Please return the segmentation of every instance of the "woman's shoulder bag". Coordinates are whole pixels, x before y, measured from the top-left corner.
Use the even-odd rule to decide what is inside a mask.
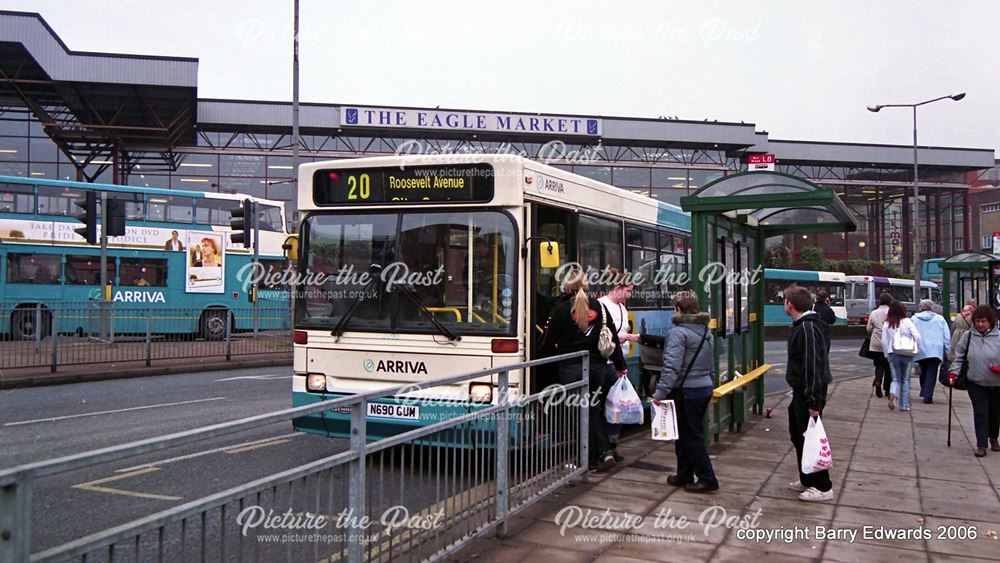
[[[599,334],[598,343],[598,350],[603,358],[608,359],[613,354],[615,347],[614,336],[608,326],[607,319],[607,311],[603,304],[600,304],[602,317],[602,327]]]

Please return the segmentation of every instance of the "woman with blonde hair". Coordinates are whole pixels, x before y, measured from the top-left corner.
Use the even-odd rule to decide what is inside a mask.
[[[544,338],[544,347],[553,355],[582,351],[589,351],[589,389],[590,393],[589,436],[590,465],[593,469],[606,470],[613,466],[615,461],[604,423],[604,398],[602,392],[607,360],[611,360],[618,372],[624,372],[627,368],[617,335],[618,331],[607,312],[597,299],[587,295],[589,284],[585,273],[579,269],[572,269],[563,280],[563,293],[558,299],[550,317]],[[579,358],[559,363],[559,382],[564,385],[580,381],[582,377],[582,365]],[[598,347],[600,333],[605,325],[610,329],[615,347],[609,358],[603,356]]]

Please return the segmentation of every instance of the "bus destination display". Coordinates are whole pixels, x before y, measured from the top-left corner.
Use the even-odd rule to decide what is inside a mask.
[[[319,170],[314,173],[314,200],[317,205],[326,205],[440,202],[486,202],[492,198],[494,190],[494,172],[492,166],[485,164],[449,165],[399,168],[357,169],[333,169]]]

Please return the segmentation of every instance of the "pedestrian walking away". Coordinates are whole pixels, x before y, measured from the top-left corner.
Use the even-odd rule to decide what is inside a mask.
[[[922,339],[919,352],[914,358],[919,367],[920,379],[920,395],[924,403],[928,404],[933,403],[933,396],[940,370],[951,348],[950,333],[946,322],[943,317],[933,311],[933,301],[924,298],[918,305],[918,313],[913,317],[913,321]]]
[[[828,501],[833,499],[833,488],[828,469],[808,474],[802,473],[801,468],[805,433],[811,418],[821,417],[826,401],[828,386],[832,380],[829,363],[829,353],[827,333],[831,327],[812,311],[812,296],[806,288],[792,286],[784,291],[784,311],[794,320],[788,340],[788,354],[786,374],[786,381],[792,389],[792,399],[788,408],[790,438],[796,450],[796,469],[798,479],[789,483],[789,488],[800,493],[799,499],[805,501]]]
[[[888,406],[889,410],[895,410],[898,399],[900,412],[908,412],[910,408],[910,387],[912,376],[911,371],[914,358],[921,348],[921,336],[913,321],[906,317],[906,310],[901,301],[893,301],[889,306],[888,314],[882,328],[882,343],[883,351],[889,362],[892,378],[892,382],[889,395]],[[912,345],[912,349],[901,345]]]
[[[882,326],[888,313],[889,304],[894,300],[890,293],[882,293],[879,298],[879,307],[868,314],[869,318],[866,329],[870,337],[869,351],[873,357],[874,367],[874,375],[873,388],[875,395],[879,398],[889,394],[891,383],[891,374],[887,359],[882,348]]]

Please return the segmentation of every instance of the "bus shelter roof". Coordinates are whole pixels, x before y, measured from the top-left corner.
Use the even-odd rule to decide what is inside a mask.
[[[729,215],[761,230],[764,236],[798,232],[854,232],[858,228],[848,209],[834,191],[795,176],[773,172],[745,172],[716,180],[680,200],[682,209],[692,213],[716,213]]]
[[[991,262],[1000,262],[1000,255],[977,251],[958,254],[950,257],[941,262],[941,268],[947,270],[970,270],[989,267]]]

